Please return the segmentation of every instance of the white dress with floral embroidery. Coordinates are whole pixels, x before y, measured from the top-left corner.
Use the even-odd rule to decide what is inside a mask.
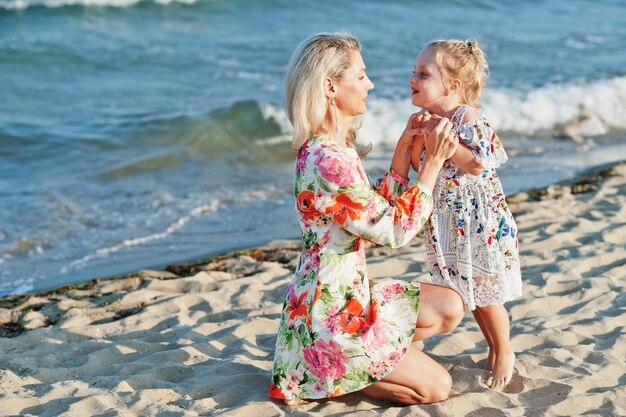
[[[432,196],[428,189],[417,183],[407,188],[407,181],[390,170],[373,188],[364,173],[360,159],[354,149],[341,147],[332,139],[312,135],[298,152],[296,164],[295,194],[304,247],[299,264],[287,289],[276,345],[270,390],[270,397],[291,399],[302,398],[314,399],[341,395],[360,390],[388,375],[402,358],[410,345],[416,324],[418,308],[419,284],[389,279],[372,284],[368,280],[362,239],[391,247],[406,245],[425,223],[432,210]]]
[[[500,305],[521,295],[522,289],[519,259],[517,227],[506,201],[496,168],[508,160],[500,139],[483,117],[462,124],[464,114],[470,107],[461,105],[451,119],[455,130],[460,134],[461,143],[469,147],[477,160],[485,168],[478,177],[466,173],[449,161],[444,164],[433,191],[434,206],[433,213],[424,229],[428,268],[434,284],[450,286],[459,293],[470,310],[489,305]],[[422,157],[423,164],[425,153]]]

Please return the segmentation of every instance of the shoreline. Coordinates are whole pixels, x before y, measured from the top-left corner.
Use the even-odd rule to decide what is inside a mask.
[[[315,401],[293,410],[267,398],[274,345],[285,289],[299,260],[300,240],[274,240],[260,247],[171,266],[162,271],[140,270],[135,273],[59,287],[49,291],[0,298],[0,415],[158,415],[165,412],[184,416],[211,415],[283,416],[296,411],[316,416],[365,414],[397,416],[410,412],[356,393],[328,401]],[[454,387],[449,401],[410,408],[412,415],[531,416],[587,415],[592,416],[625,415],[626,388],[621,382],[626,374],[626,339],[623,331],[626,255],[626,161],[585,170],[584,176],[509,196],[508,201],[520,229],[520,249],[524,287],[523,296],[506,304],[511,318],[511,341],[518,357],[512,382],[500,392],[488,389],[484,383],[488,374],[481,368],[487,354],[486,343],[470,313],[451,334],[435,336],[418,345],[451,373]],[[415,239],[409,246],[395,250],[373,246],[367,248],[369,278],[393,277],[428,281],[422,239]]]
[[[173,273],[182,278],[191,275],[179,275],[175,270],[190,272],[195,267],[215,262],[219,260],[255,253],[263,250],[275,241],[294,242],[299,245],[300,237],[298,237],[275,239],[254,247],[240,247],[229,251],[206,255],[201,257],[168,264],[162,269],[157,266],[143,268],[136,271],[118,275],[92,278],[79,282],[45,288],[21,294],[0,295],[0,309],[8,302],[9,303],[33,296],[40,297],[63,293],[73,289],[89,289],[96,283],[103,281],[112,281],[140,276],[143,271],[155,272],[160,270]],[[586,192],[593,189],[594,185],[604,180],[610,175],[613,168],[626,163],[626,159],[615,162],[611,162],[584,169],[575,178],[559,181],[544,187],[533,188],[515,193],[507,197],[507,202],[514,202],[530,200],[536,201],[546,196],[550,196],[555,187],[571,187],[573,194]],[[194,271],[199,272],[200,268]]]

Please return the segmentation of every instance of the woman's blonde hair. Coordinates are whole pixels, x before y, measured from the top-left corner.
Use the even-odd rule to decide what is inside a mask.
[[[357,38],[345,31],[335,33],[320,33],[312,36],[300,44],[294,52],[289,62],[285,81],[287,115],[294,129],[292,145],[294,149],[298,150],[308,138],[312,134],[320,127],[326,114],[329,103],[325,95],[324,86],[324,80],[328,77],[335,80],[341,79],[345,70],[351,66],[351,53],[355,51],[361,52],[361,45]],[[361,156],[365,156],[371,147],[361,147],[356,144],[356,127],[350,125],[346,140],[347,145],[355,147]]]
[[[442,73],[445,87],[449,90],[451,82],[455,79],[459,79],[462,84],[461,94],[464,102],[473,107],[479,107],[478,102],[489,77],[489,70],[485,55],[478,45],[477,41],[473,39],[464,40],[438,40],[430,43],[424,48],[433,51],[437,65]]]

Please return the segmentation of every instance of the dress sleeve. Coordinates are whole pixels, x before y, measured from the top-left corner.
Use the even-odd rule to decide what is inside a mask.
[[[461,143],[469,147],[474,155],[475,159],[486,169],[490,169],[497,168],[509,159],[498,136],[486,121],[482,119],[472,120],[465,123],[459,128],[459,134],[461,138]]]
[[[398,174],[390,168],[388,172],[383,175],[377,182],[375,186],[376,192],[390,202],[392,202],[406,191],[409,181]]]
[[[377,244],[393,247],[399,247],[408,243],[422,227],[431,213],[433,204],[431,191],[417,181],[393,200],[389,201],[386,197],[393,194],[389,187],[401,186],[393,174],[386,174],[375,189],[359,175],[358,165],[360,161],[347,155],[344,149],[337,146],[322,146],[310,154],[314,161],[314,210],[330,218],[346,231]]]

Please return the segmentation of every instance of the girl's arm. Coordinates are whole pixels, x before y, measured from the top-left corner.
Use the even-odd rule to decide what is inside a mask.
[[[508,158],[497,135],[486,121],[480,116],[476,110],[470,108],[465,112],[459,134],[460,143],[454,156],[451,158],[455,165],[464,171],[471,175],[479,175],[486,169],[496,168],[506,161]]]
[[[476,176],[479,175],[483,172],[484,168],[476,159],[470,148],[465,145],[460,143],[455,153],[451,159],[454,164],[468,174]]]

